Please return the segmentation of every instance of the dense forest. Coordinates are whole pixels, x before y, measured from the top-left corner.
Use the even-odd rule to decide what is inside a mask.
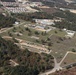
[[[62,12],[57,12],[53,14],[56,18],[57,17],[64,19],[60,22],[55,22],[55,27],[63,29],[64,28],[71,30],[72,30],[76,31],[76,14],[72,13],[68,11],[60,11]]]
[[[39,19],[52,19],[53,17],[53,16],[44,12],[36,12],[34,13],[28,13],[24,14],[26,13],[20,14],[11,14],[14,16],[20,19],[22,19],[28,21],[33,21],[34,18]]]
[[[10,27],[13,26],[14,22],[15,24],[16,19],[14,18],[8,17],[10,16],[5,16],[1,14],[0,15],[0,28]]]
[[[54,64],[53,59],[54,58],[50,55],[45,54],[43,53],[41,54],[35,53],[28,51],[27,47],[25,50],[21,50],[16,44],[15,45],[13,41],[7,40],[8,41],[4,40],[1,36],[0,38],[0,69],[3,68],[3,69],[4,70],[0,71],[0,75],[4,75],[2,74],[7,75],[37,75],[41,72],[44,72],[46,70],[52,69]],[[16,61],[19,65],[14,67],[13,65],[10,65],[9,61],[10,59]]]

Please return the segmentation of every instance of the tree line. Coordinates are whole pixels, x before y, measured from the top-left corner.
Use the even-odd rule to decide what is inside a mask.
[[[59,12],[52,14],[56,17],[58,17],[64,19],[60,22],[55,22],[55,25],[54,26],[61,29],[65,28],[69,30],[73,30],[76,31],[76,14],[72,13],[68,11],[63,11]]]
[[[12,13],[12,15],[20,19],[23,19],[24,20],[33,22],[33,19],[53,19],[53,16],[49,14],[48,14],[45,12],[36,12],[34,13],[21,13],[23,14],[19,13],[15,14]]]

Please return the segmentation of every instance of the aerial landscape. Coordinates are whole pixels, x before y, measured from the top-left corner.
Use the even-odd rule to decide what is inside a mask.
[[[0,75],[76,75],[76,0],[0,0]]]

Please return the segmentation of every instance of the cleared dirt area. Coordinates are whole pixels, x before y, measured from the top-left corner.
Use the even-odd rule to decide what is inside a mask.
[[[46,8],[40,8],[41,10],[49,14],[55,13],[59,11],[58,10],[52,7],[48,8],[44,7]]]

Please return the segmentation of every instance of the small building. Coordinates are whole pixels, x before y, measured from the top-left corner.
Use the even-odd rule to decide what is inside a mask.
[[[18,25],[20,23],[17,21],[16,20],[15,25]]]

